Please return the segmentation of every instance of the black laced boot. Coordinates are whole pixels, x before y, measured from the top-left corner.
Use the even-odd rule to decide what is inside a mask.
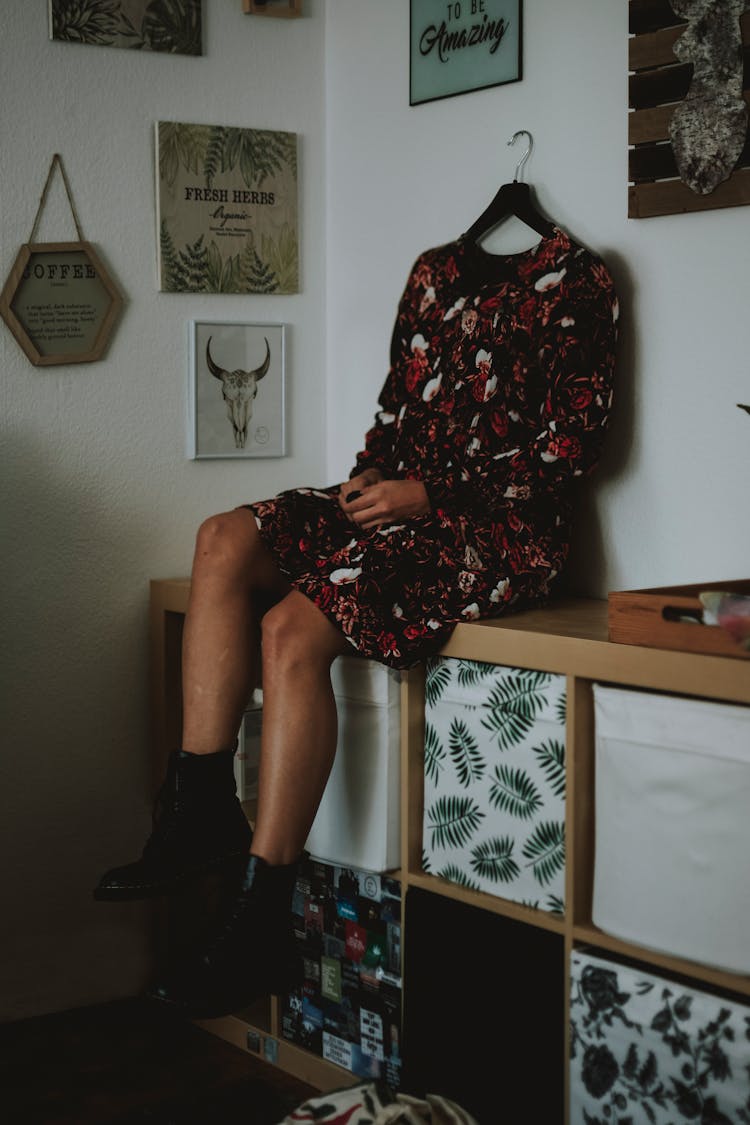
[[[284,993],[302,980],[302,960],[296,947],[292,922],[291,906],[298,864],[271,866],[261,858],[249,856],[239,889],[228,905],[205,949],[200,953],[186,958],[166,973],[149,991],[149,996],[172,1005],[188,1018],[214,1018],[229,1014],[266,995]]]
[[[180,750],[170,756],[166,778],[156,798],[152,832],[138,861],[106,871],[93,893],[96,900],[119,901],[146,898],[168,892],[206,872],[245,863],[252,838],[252,832],[236,794],[233,760],[234,749],[206,755],[197,755]]]

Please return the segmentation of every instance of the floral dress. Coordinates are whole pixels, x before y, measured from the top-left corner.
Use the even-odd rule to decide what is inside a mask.
[[[262,537],[291,586],[309,597],[340,630],[358,653],[397,668],[410,667],[441,648],[457,623],[498,615],[544,603],[564,565],[569,550],[573,481],[589,472],[598,460],[611,404],[618,307],[611,277],[602,261],[557,228],[530,251],[510,256],[491,255],[464,239],[424,252],[414,265],[400,303],[391,343],[391,366],[379,399],[380,408],[350,475],[374,466],[387,478],[423,480],[432,506],[428,514],[364,531],[345,517],[338,504],[339,486],[288,490],[272,499],[249,504]]]

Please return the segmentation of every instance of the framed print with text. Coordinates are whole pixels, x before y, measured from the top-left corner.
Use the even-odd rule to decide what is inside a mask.
[[[188,456],[193,459],[282,457],[286,452],[285,427],[285,328],[283,324],[196,321],[189,326]]]
[[[522,0],[410,0],[410,104],[414,105],[520,80],[522,76]]]

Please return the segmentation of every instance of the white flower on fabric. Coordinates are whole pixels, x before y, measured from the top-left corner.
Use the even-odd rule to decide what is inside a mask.
[[[424,312],[428,308],[436,301],[436,296],[434,287],[430,287],[426,289],[420,304],[420,312]]]
[[[492,354],[483,349],[477,351],[475,363],[477,367],[481,369],[481,365],[485,363],[490,366],[492,362]]]
[[[492,375],[486,382],[483,399],[486,402],[495,392],[498,380],[496,375]]]
[[[612,314],[613,322],[617,322],[619,318],[619,301],[615,298],[612,309]]]
[[[335,585],[350,583],[356,580],[362,572],[362,567],[354,568],[341,568],[334,571],[330,574],[330,581]]]
[[[509,579],[506,578],[501,580],[495,588],[490,592],[490,601],[494,603],[499,603],[504,596],[509,586]]]
[[[493,459],[497,460],[512,457],[520,452],[520,447],[515,447],[513,449],[501,452],[495,455],[494,455]]]
[[[465,593],[469,593],[476,581],[476,575],[468,571],[461,571],[458,576],[458,584],[460,589]]]
[[[379,412],[378,417],[380,421],[383,425],[387,425],[391,424],[395,421],[396,417],[394,414],[387,412]]]
[[[403,617],[403,610],[398,603],[394,603],[392,607],[392,612],[393,616],[399,619]]]
[[[466,297],[460,297],[446,313],[443,318],[443,321],[446,322],[454,318],[463,308],[466,301]]]
[[[383,536],[396,532],[400,531],[404,529],[405,525],[385,525],[387,526],[382,526],[377,529],[377,533]]]
[[[433,619],[429,619],[427,623],[427,627],[434,631],[440,630],[440,623]]]
[[[546,463],[551,463],[555,462],[558,458],[558,456],[552,453],[548,452],[541,452],[541,459]]]
[[[560,325],[563,327],[570,327],[575,325],[575,319],[570,316],[564,316],[560,321]]]
[[[481,442],[479,438],[473,438],[467,447],[467,455],[472,455],[481,448]]]
[[[476,428],[479,422],[481,416],[479,412],[473,416],[470,424],[469,429],[472,430]]]
[[[509,418],[514,422],[518,422],[520,420],[520,416],[518,412],[514,410],[509,410],[508,413]]]
[[[546,274],[535,281],[535,289],[539,292],[545,292],[559,285],[561,281],[568,271],[564,268],[558,272],[553,272]]]
[[[423,391],[422,395],[423,401],[427,402],[432,400],[438,392],[440,388],[442,380],[442,371],[436,377],[428,381]]]
[[[479,618],[480,614],[479,608],[476,603],[472,603],[465,607],[461,612],[461,616],[469,620],[475,620]]]
[[[428,351],[428,345],[423,335],[417,333],[411,340],[410,348],[412,352],[418,349],[424,352]]]

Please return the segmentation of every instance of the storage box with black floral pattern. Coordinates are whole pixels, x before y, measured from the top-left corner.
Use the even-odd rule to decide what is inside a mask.
[[[565,837],[565,676],[474,661],[439,657],[428,662],[426,684],[423,870],[463,885],[547,911],[564,911]]]
[[[750,1007],[745,1002],[710,993],[654,973],[580,949],[573,952],[571,966],[570,1122],[576,1125],[614,1125],[619,1122],[671,1125],[689,1121],[718,1125],[750,1122]]]

